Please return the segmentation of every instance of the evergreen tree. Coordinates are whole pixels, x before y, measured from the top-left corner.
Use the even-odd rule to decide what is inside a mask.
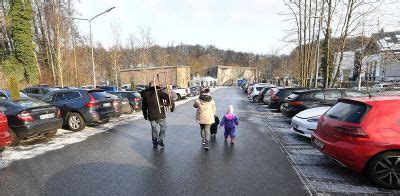
[[[24,69],[23,73],[25,77],[26,82],[32,84],[38,84],[38,73],[35,56],[34,55],[35,50],[33,42],[33,34],[32,30],[33,24],[33,14],[31,0],[11,0],[10,14],[9,15],[11,22],[11,36],[13,40],[14,44],[14,55],[18,62],[22,65]]]

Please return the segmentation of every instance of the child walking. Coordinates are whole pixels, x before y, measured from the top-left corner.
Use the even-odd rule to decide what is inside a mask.
[[[225,127],[225,131],[224,134],[225,142],[228,138],[229,135],[231,142],[231,144],[234,144],[236,135],[235,134],[236,130],[236,126],[240,125],[239,124],[238,118],[236,114],[233,113],[233,106],[231,105],[229,105],[227,112],[224,116],[220,123],[220,125]]]

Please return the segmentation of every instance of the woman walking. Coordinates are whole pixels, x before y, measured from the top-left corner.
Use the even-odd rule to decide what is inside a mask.
[[[209,95],[210,91],[209,89],[204,89],[199,98],[195,100],[193,107],[197,108],[196,119],[197,121],[200,125],[200,133],[202,138],[202,142],[206,151],[207,150],[209,149],[210,132],[210,129],[211,125],[215,122],[214,117],[216,114],[216,108],[215,103],[213,99],[210,94]]]

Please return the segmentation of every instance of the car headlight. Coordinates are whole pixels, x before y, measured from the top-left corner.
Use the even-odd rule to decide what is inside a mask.
[[[309,122],[318,122],[320,117],[322,116],[313,116],[315,117],[311,117],[306,120]]]

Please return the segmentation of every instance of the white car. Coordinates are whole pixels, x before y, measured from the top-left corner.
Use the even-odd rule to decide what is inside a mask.
[[[313,108],[305,110],[299,113],[292,118],[291,125],[291,130],[300,135],[304,136],[308,138],[311,138],[311,134],[312,134],[314,130],[316,130],[319,118],[327,111],[332,107],[316,107],[318,108]]]
[[[258,96],[259,96],[262,89],[269,86],[264,85],[253,85],[249,92],[248,96],[247,97],[249,100],[256,101],[257,98],[258,100]]]

